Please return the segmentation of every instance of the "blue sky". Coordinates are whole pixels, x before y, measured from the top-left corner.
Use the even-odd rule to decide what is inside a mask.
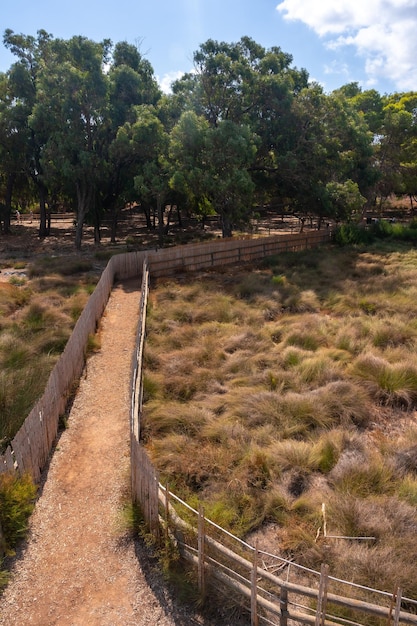
[[[97,41],[109,37],[114,43],[124,40],[139,46],[141,53],[149,60],[160,83],[166,91],[172,79],[192,69],[192,53],[209,38],[232,43],[247,35],[266,48],[277,46],[293,56],[293,64],[308,71],[311,79],[320,82],[327,93],[351,81],[357,81],[364,89],[375,88],[381,93],[417,90],[417,0],[117,0],[74,0],[64,3],[54,0],[3,0],[0,16],[0,34],[10,27],[14,32],[36,36],[38,29],[44,29],[55,37],[68,39],[74,35],[82,35]],[[0,71],[6,71],[15,59],[1,43],[0,48]]]

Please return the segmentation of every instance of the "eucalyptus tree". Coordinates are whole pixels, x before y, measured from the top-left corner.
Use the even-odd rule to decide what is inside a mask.
[[[374,89],[364,90],[355,82],[344,85],[333,93],[341,95],[347,99],[354,109],[362,114],[368,126],[370,131],[376,135],[380,133],[383,120],[383,114],[384,98]]]
[[[119,132],[119,139],[126,134],[128,140],[135,144],[136,166],[134,180],[134,188],[146,217],[148,228],[153,226],[151,215],[157,215],[159,242],[163,244],[164,230],[164,219],[163,214],[165,203],[169,194],[169,171],[166,156],[168,145],[168,135],[163,124],[159,118],[155,107],[144,105],[135,109],[136,116],[135,123],[131,125],[125,125]]]
[[[383,109],[383,121],[380,133],[376,140],[376,157],[381,173],[381,179],[377,189],[381,202],[392,193],[405,194],[410,197],[411,206],[413,209],[413,199],[417,194],[417,92],[395,94],[385,97],[385,105]]]
[[[247,125],[257,137],[257,148],[252,163],[245,162],[245,168],[255,184],[254,191],[257,202],[261,204],[282,193],[281,160],[285,165],[288,153],[296,143],[293,103],[298,93],[308,85],[308,73],[292,66],[292,56],[284,52],[277,46],[267,49],[248,37],[243,37],[236,43],[219,42],[209,39],[194,55],[195,74],[184,77],[174,85],[174,93],[182,96],[184,100],[195,113],[204,117],[212,128],[217,128],[222,121],[234,122],[234,129]]]
[[[51,54],[47,61],[42,61],[37,80],[37,97],[30,120],[31,125],[38,133],[45,132],[48,138],[42,150],[41,164],[49,180],[61,179],[73,187],[77,203],[75,245],[77,249],[81,248],[84,221],[88,212],[93,210],[99,186],[103,179],[103,165],[108,124],[107,103],[107,90],[108,78],[103,70],[103,66],[109,58],[110,40],[97,43],[78,35],[67,41],[55,39],[51,45]]]
[[[26,146],[27,138],[24,131],[24,115],[21,120],[21,108],[19,103],[14,104],[14,97],[11,91],[9,77],[5,74],[0,74],[0,194],[4,201],[1,206],[0,217],[0,229],[7,235],[10,231],[10,225],[12,208],[13,192],[17,178],[24,168],[24,159],[21,154],[26,155]]]
[[[329,192],[333,187],[339,190],[346,184],[346,192],[352,191],[349,181],[358,186],[358,201],[365,196],[375,180],[375,169],[373,163],[372,135],[363,117],[352,107],[344,96],[338,93],[326,95],[318,84],[313,84],[299,92],[293,104],[293,123],[292,127],[293,139],[288,145],[288,150],[279,161],[279,171],[278,175],[281,179],[280,187],[289,204],[297,215],[318,217],[319,228],[324,217],[338,219],[338,204],[330,201]],[[356,203],[351,203],[352,210],[356,210]]]
[[[170,159],[172,166],[171,188],[184,192],[195,208],[199,207],[206,211],[209,205],[219,217],[224,238],[231,236],[233,228],[249,222],[252,204],[251,199],[254,189],[254,185],[248,170],[256,154],[256,138],[248,126],[227,120],[220,120],[214,128],[205,118],[189,110],[183,114],[170,135]]]
[[[154,77],[152,68],[149,62],[143,58],[136,46],[124,42],[120,42],[115,45],[108,75],[109,118],[108,141],[108,150],[105,179],[103,183],[101,196],[105,210],[109,211],[112,219],[111,240],[115,241],[117,224],[120,208],[137,199],[137,195],[134,185],[134,178],[137,173],[137,168],[144,159],[149,146],[143,147],[137,139],[137,129],[141,122],[141,107],[152,107],[158,103],[162,95]]]
[[[17,59],[6,74],[7,86],[7,95],[5,100],[2,92],[3,121],[8,118],[3,129],[9,127],[10,155],[33,181],[37,189],[40,208],[40,218],[39,235],[43,237],[48,234],[48,228],[46,216],[47,187],[41,159],[42,151],[46,141],[46,136],[42,128],[37,130],[30,124],[30,118],[37,99],[37,81],[39,73],[48,56],[48,51],[52,36],[43,30],[38,30],[37,37],[20,34],[15,34],[12,30],[8,29],[4,32],[3,43]]]

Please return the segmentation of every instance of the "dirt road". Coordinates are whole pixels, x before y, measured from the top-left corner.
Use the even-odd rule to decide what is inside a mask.
[[[31,523],[29,539],[13,564],[12,579],[0,600],[0,626],[122,626],[137,625],[155,626],[211,624],[182,606],[177,606],[163,584],[156,561],[150,560],[145,548],[121,524],[123,506],[128,496],[129,474],[129,392],[130,366],[138,313],[138,285],[131,282],[116,286],[112,293],[101,326],[101,349],[89,359],[68,419],[68,427],[61,436],[49,467]]]

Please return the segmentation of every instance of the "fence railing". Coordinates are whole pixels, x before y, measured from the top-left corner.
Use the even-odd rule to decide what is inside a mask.
[[[332,233],[330,229],[324,230],[264,237],[221,239],[205,242],[131,253],[131,263],[140,268],[145,257],[148,261],[150,270],[153,278],[157,277],[177,274],[183,272],[242,263],[246,263],[284,252],[289,252],[312,248],[332,240]]]
[[[213,589],[235,599],[248,613],[252,626],[271,624],[287,625],[289,621],[318,626],[354,626],[368,623],[369,617],[374,623],[391,625],[406,624],[417,625],[417,600],[403,597],[401,587],[391,594],[348,582],[331,576],[327,565],[323,564],[320,572],[305,568],[287,559],[261,550],[241,540],[205,517],[203,509],[195,510],[159,482],[159,476],[140,441],[140,423],[142,411],[142,364],[145,335],[146,307],[149,285],[149,269],[145,261],[140,302],[141,318],[139,322],[133,370],[131,417],[131,459],[132,499],[140,505],[145,521],[156,540],[174,541],[182,558],[194,568],[200,593],[203,598]]]

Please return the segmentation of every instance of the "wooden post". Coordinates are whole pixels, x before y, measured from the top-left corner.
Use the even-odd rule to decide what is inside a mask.
[[[204,509],[200,504],[198,515],[198,586],[200,593],[203,599],[205,596],[206,589],[205,580],[205,526]]]
[[[396,596],[396,601],[394,617],[394,626],[398,626],[399,622],[401,606],[402,594],[402,588],[398,587],[397,589]]]
[[[251,575],[251,626],[258,626],[257,601],[257,580],[258,558],[258,554],[257,543],[256,545],[254,555],[252,572]]]
[[[4,536],[2,529],[1,522],[0,523],[0,559],[4,556],[5,552],[5,546],[6,548]]]
[[[319,589],[318,596],[315,626],[324,626],[325,621],[327,600],[328,580],[329,566],[322,563]]]
[[[165,489],[165,520],[165,537],[166,545],[168,545],[169,535],[169,491],[168,484],[166,484]]]
[[[282,587],[281,586],[280,597],[280,626],[287,626],[288,610],[288,592],[286,588]]]

